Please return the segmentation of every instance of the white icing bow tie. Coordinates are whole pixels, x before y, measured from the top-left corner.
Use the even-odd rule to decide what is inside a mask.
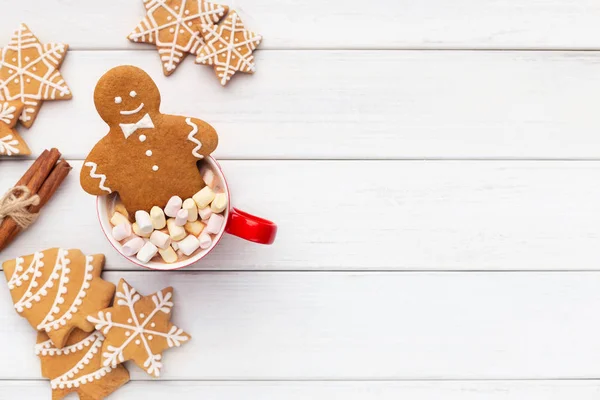
[[[153,122],[149,114],[145,114],[137,123],[129,124],[119,124],[124,134],[126,139],[134,133],[138,129],[150,128],[154,128]]]

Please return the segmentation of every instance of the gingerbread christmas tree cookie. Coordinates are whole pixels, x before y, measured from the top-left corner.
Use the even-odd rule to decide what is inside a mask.
[[[86,317],[109,305],[115,290],[115,285],[100,278],[104,262],[104,255],[87,256],[79,250],[69,250],[54,248],[5,262],[2,265],[16,311],[28,321],[36,330],[46,332],[56,348],[63,348],[71,332],[77,327],[89,333],[94,330],[94,325],[87,321]]]
[[[204,121],[195,118],[163,114],[159,111],[161,99],[159,91],[152,79],[141,69],[131,66],[121,66],[108,71],[97,84],[94,95],[94,100],[98,113],[109,126],[109,133],[97,143],[85,160],[80,177],[83,190],[94,195],[104,195],[117,191],[125,208],[132,214],[140,210],[149,211],[155,206],[164,208],[171,197],[178,196],[184,199],[190,198],[205,186],[197,166],[197,162],[214,151],[218,143],[218,137],[214,128]]]
[[[9,156],[28,155],[32,153],[25,142],[17,132],[15,126],[18,120],[19,116],[23,112],[24,105],[17,101],[14,102],[0,101],[0,156]]]
[[[58,69],[62,63],[68,49],[68,45],[51,43],[42,45],[25,24],[21,24],[6,47],[0,49],[0,100],[11,101],[21,101],[25,107],[19,119],[25,127],[30,127],[34,121],[44,100],[58,100],[69,99],[73,96]]]
[[[221,85],[225,86],[234,74],[238,71],[249,73],[255,73],[255,68],[253,52],[259,45],[262,40],[261,36],[253,32],[246,30],[242,20],[236,12],[232,11],[217,27],[207,24],[202,25],[202,33],[205,38],[206,44],[199,49],[196,62],[200,64],[212,65],[216,74],[220,80]]]
[[[146,16],[128,36],[129,40],[134,42],[155,44],[163,63],[163,72],[167,76],[173,73],[181,61],[186,57],[188,53],[195,54],[203,42],[200,32],[202,25],[213,26],[227,14],[228,7],[207,2],[203,0],[144,0],[146,11]]]
[[[158,378],[162,365],[162,352],[173,347],[177,347],[186,342],[192,337],[170,322],[172,308],[174,304],[172,300],[173,289],[169,287],[149,296],[143,296],[124,280],[120,279],[113,307],[101,311],[96,315],[87,317],[89,321],[95,324],[96,329],[102,332],[106,337],[102,350],[103,366],[115,366],[128,360],[132,360],[149,374]]]
[[[100,350],[104,341],[104,336],[99,332],[88,333],[80,330],[75,330],[70,336],[64,348],[60,349],[55,347],[53,343],[45,333],[39,333],[35,351],[41,361],[42,375],[50,380],[52,391],[52,400],[62,399],[70,393],[77,393],[80,399],[95,400],[101,400],[129,381],[129,374],[125,367],[121,365],[115,367],[109,366],[102,366],[101,354]]]

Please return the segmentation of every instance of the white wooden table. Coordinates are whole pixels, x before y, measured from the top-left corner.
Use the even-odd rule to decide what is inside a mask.
[[[72,45],[61,71],[75,94],[72,102],[46,102],[32,130],[21,130],[37,156],[42,149],[57,146],[74,165],[74,171],[34,227],[0,255],[1,260],[57,246],[107,254],[106,279],[116,282],[121,276],[147,294],[170,284],[176,289],[175,321],[193,335],[192,343],[165,354],[164,376],[155,382],[131,365],[132,382],[113,396],[117,399],[368,399],[465,400],[566,399],[600,399],[600,52],[600,3],[596,0],[336,0],[237,0],[234,5],[250,28],[264,35],[255,76],[237,76],[226,89],[220,87],[210,68],[195,65],[190,56],[172,77],[165,78],[153,47],[135,46],[124,38],[143,16],[142,0],[34,0],[3,4],[0,45],[5,45],[19,22],[26,22],[42,41],[58,41]],[[236,206],[275,220],[281,227],[277,243],[264,248],[229,236],[203,263],[179,272],[152,273],[127,263],[105,241],[96,220],[93,200],[77,183],[83,157],[107,129],[93,107],[92,94],[96,81],[107,69],[120,64],[138,65],[153,75],[163,94],[163,111],[202,118],[217,128],[222,142],[216,155],[229,178]],[[43,380],[32,348],[36,333],[12,309],[7,288],[0,284],[0,399],[49,398],[49,385]],[[0,161],[0,189],[11,186],[32,161]]]

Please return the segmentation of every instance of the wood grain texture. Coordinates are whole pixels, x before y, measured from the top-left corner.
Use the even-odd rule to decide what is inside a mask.
[[[272,220],[280,225],[279,237],[273,246],[263,246],[226,236],[213,253],[191,268],[206,269],[267,270],[385,270],[568,270],[599,269],[600,253],[596,251],[599,236],[600,162],[432,161],[222,161],[222,166],[230,184],[233,205]],[[95,198],[85,193],[79,185],[80,161],[73,161],[74,168],[65,185],[48,205],[39,221],[1,254],[4,260],[50,247],[80,248],[86,253],[99,252],[107,255],[107,269],[138,269],[114,250],[101,232],[95,210]],[[30,162],[1,163],[0,187],[9,187],[21,176]]]
[[[35,154],[58,143],[67,158],[84,159],[93,146],[109,130],[96,112],[92,96],[97,81],[109,68],[129,62],[148,71],[156,81],[162,93],[163,112],[197,117],[211,123],[220,134],[220,144],[215,156],[221,159],[246,159],[449,158],[600,158],[600,148],[597,144],[600,120],[596,105],[600,102],[600,52],[428,52],[366,51],[266,51],[257,54],[258,72],[253,76],[239,74],[227,88],[221,88],[210,68],[186,63],[170,78],[163,77],[157,55],[152,52],[73,52],[69,54],[62,70],[74,94],[73,101],[45,103],[33,129],[20,131]]]
[[[356,400],[397,400],[401,398],[416,400],[562,400],[570,399],[585,400],[597,400],[600,392],[600,383],[596,380],[590,381],[496,381],[420,382],[416,381],[398,382],[365,381],[357,382],[233,382],[211,381],[204,382],[192,381],[135,381],[129,383],[114,394],[115,399],[124,400],[143,398],[147,400],[163,400],[170,397],[179,400],[196,400],[203,397],[212,400],[278,400],[282,399],[293,400],[333,399]],[[36,399],[47,398],[50,389],[48,383],[43,381],[2,381],[0,385],[0,392],[8,399]],[[75,400],[72,395],[64,400]]]
[[[192,340],[183,347],[164,352],[162,380],[307,380],[490,379],[514,379],[593,378],[597,376],[600,347],[600,292],[598,288],[600,272],[562,273],[423,273],[247,272],[107,272],[104,278],[115,283],[122,277],[146,295],[169,285],[175,288],[173,321],[191,334]],[[0,351],[4,360],[19,359],[18,363],[0,362],[0,379],[39,379],[39,363],[33,352],[35,334],[25,320],[19,317],[6,300],[0,310]],[[149,379],[144,372],[132,366],[130,370],[134,379]],[[0,287],[0,299],[9,299],[7,287],[4,283]]]
[[[600,18],[600,6],[596,0],[546,0],[525,2],[518,0],[408,0],[402,1],[374,0],[367,3],[359,0],[324,0],[317,3],[292,0],[226,0],[221,3],[230,5],[239,12],[249,28],[265,36],[263,48],[496,48],[575,48],[600,49],[600,28],[597,23]],[[9,36],[20,21],[28,22],[35,33],[43,40],[63,41],[78,49],[125,49],[134,47],[125,37],[145,15],[141,0],[105,0],[99,5],[79,0],[37,1],[15,2],[2,10],[3,17],[12,22],[0,26],[0,38]]]

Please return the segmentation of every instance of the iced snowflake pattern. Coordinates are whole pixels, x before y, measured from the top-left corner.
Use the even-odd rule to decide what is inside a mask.
[[[188,53],[195,54],[200,46],[204,43],[200,31],[201,26],[207,25],[211,26],[219,22],[228,13],[228,7],[207,2],[203,0],[144,0],[147,15],[128,37],[132,42],[147,43],[154,43],[158,49],[163,65],[164,74],[168,76],[173,72]]]
[[[2,48],[0,55],[0,100],[18,100],[24,104],[25,108],[19,118],[25,127],[30,127],[41,106],[42,100],[71,99],[71,92],[58,69],[67,51],[67,45],[52,43],[42,45],[25,24],[21,24],[11,39],[7,47]]]
[[[96,317],[90,315],[87,320],[95,324],[95,328],[103,333],[107,339],[103,347],[103,365],[113,367],[130,359],[152,376],[159,377],[162,366],[162,351],[174,347],[178,347],[189,340],[190,336],[181,329],[169,322],[171,309],[174,305],[172,301],[172,289],[168,288],[149,296],[142,296],[132,287],[121,279],[116,296],[116,305],[112,307],[99,312]],[[144,358],[138,357],[140,345],[143,350]],[[151,302],[147,300],[151,297]]]
[[[255,69],[253,51],[258,47],[262,40],[261,36],[253,32],[246,30],[244,25],[241,19],[236,12],[232,11],[224,21],[220,23],[216,29],[212,26],[206,24],[202,26],[202,31],[207,44],[199,49],[196,62],[200,64],[213,65],[216,73],[220,80],[221,85],[225,86],[234,74],[238,71],[249,73],[254,73]]]
[[[31,153],[29,148],[25,142],[20,136],[14,128],[17,122],[18,118],[24,107],[22,103],[18,102],[0,102],[0,156],[27,155]]]

